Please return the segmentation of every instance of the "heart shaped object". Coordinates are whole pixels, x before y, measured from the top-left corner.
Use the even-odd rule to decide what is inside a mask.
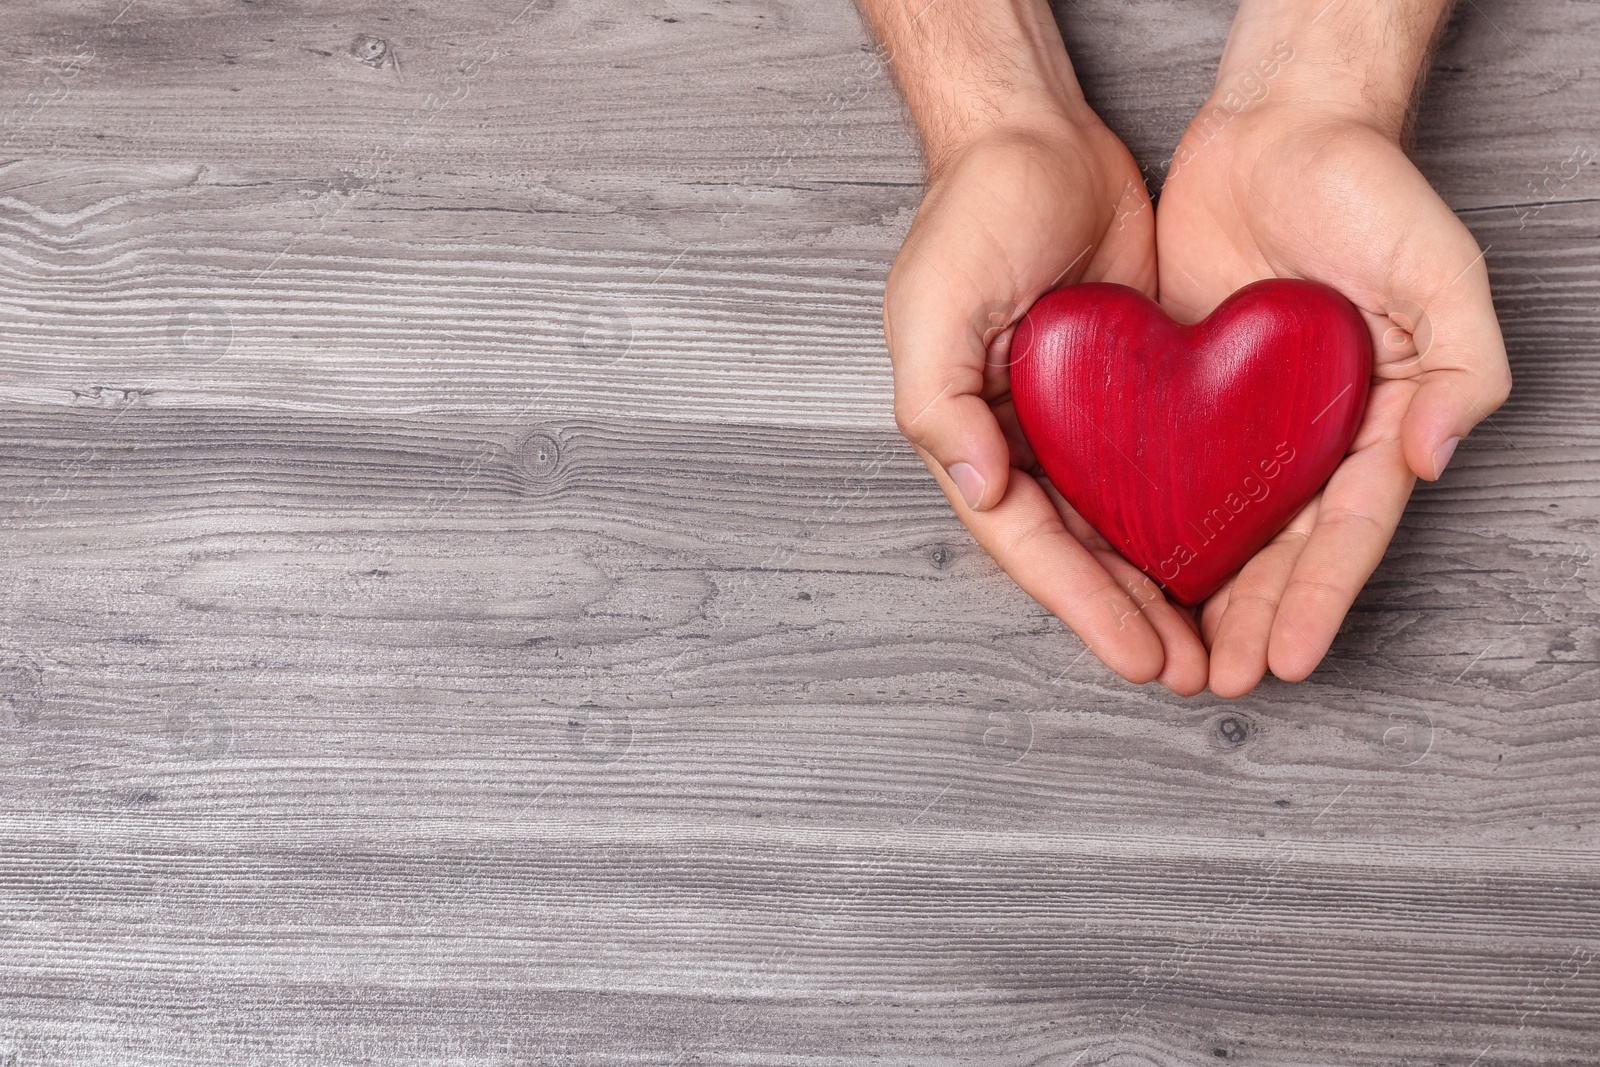
[[[1315,282],[1276,279],[1257,282],[1236,291],[1199,324],[1180,325],[1141,292],[1119,284],[1089,283],[1058,289],[1042,297],[1019,323],[1012,342],[1011,390],[1021,428],[1047,476],[1069,503],[1118,551],[1184,605],[1195,605],[1211,594],[1279,531],[1324,484],[1346,454],[1364,413],[1373,361],[1370,333],[1359,311],[1339,293]]]

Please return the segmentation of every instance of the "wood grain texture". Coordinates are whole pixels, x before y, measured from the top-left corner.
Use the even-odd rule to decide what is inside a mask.
[[[920,165],[891,88],[845,2],[350,4],[87,0],[11,6],[0,49],[0,813],[0,1064],[980,1064],[1085,1067],[1253,1065],[1588,1065],[1600,1058],[1600,431],[1600,191],[1592,53],[1600,7],[1575,0],[1462,4],[1429,85],[1416,153],[1486,246],[1517,388],[1436,485],[1419,487],[1391,551],[1313,679],[1224,703],[1122,685],[980,554],[892,428],[877,292],[920,194]],[[1073,0],[1057,9],[1093,99],[1153,174],[1207,89],[1229,6]]]

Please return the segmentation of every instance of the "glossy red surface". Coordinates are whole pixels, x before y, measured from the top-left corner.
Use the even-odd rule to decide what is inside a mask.
[[[1264,280],[1238,290],[1201,323],[1180,326],[1140,292],[1121,285],[1090,283],[1059,289],[1041,298],[1019,324],[1012,345],[1011,388],[1021,427],[1049,478],[1076,510],[1120,552],[1183,604],[1194,605],[1212,593],[1283,527],[1329,478],[1349,448],[1364,411],[1372,368],[1371,338],[1365,321],[1350,301],[1326,286],[1299,280]]]

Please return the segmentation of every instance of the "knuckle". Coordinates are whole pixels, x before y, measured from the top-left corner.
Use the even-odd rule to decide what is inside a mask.
[[[1512,386],[1512,377],[1508,366],[1502,364],[1491,376],[1487,392],[1487,400],[1491,410],[1498,409],[1509,397]]]
[[[949,401],[972,387],[958,374],[946,378],[940,388],[930,396],[926,391],[926,385],[914,390],[897,388],[894,403],[894,416],[897,427],[908,440],[925,447],[931,447],[930,442],[936,437],[935,426],[944,419],[950,417]]]
[[[1362,511],[1347,507],[1327,509],[1318,518],[1318,525],[1330,530],[1344,532],[1349,530],[1349,536],[1361,537],[1382,536],[1386,542],[1393,530],[1377,517]]]
[[[1048,551],[1060,537],[1067,536],[1064,530],[1057,522],[1045,517],[1040,517],[1024,524],[1018,529],[1012,531],[997,544],[996,558],[1013,560],[1027,556],[1037,550]],[[1107,575],[1105,580],[1121,595],[1121,591]]]
[[[1276,591],[1263,589],[1252,583],[1238,583],[1229,596],[1229,606],[1236,604],[1254,604],[1263,605],[1275,610],[1279,602]]]
[[[904,437],[913,443],[922,444],[926,435],[918,425],[924,408],[908,399],[897,396],[894,406],[894,417],[897,428]]]
[[[1336,579],[1320,575],[1303,575],[1295,577],[1291,586],[1294,598],[1302,608],[1307,604],[1323,607],[1337,606],[1341,610],[1347,607],[1353,598],[1346,585]],[[1285,601],[1290,597],[1286,592]]]

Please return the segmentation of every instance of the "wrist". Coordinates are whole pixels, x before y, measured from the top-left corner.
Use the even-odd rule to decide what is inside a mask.
[[[1240,98],[1272,105],[1274,110],[1302,113],[1307,120],[1352,122],[1372,127],[1396,142],[1404,138],[1424,72],[1453,0],[1241,0],[1220,67],[1212,102],[1237,104]]]
[[[976,142],[995,135],[1050,136],[1061,130],[1085,129],[1098,121],[1085,101],[1047,0],[878,0],[858,0],[881,42],[922,140],[932,175],[937,173]]]
[[[933,138],[923,137],[929,184],[936,184],[967,154],[1001,144],[1035,146],[1035,150],[1089,157],[1095,142],[1093,128],[1102,125],[1090,111],[1082,115],[1052,99],[1008,101],[1006,109],[986,112],[961,128]]]

